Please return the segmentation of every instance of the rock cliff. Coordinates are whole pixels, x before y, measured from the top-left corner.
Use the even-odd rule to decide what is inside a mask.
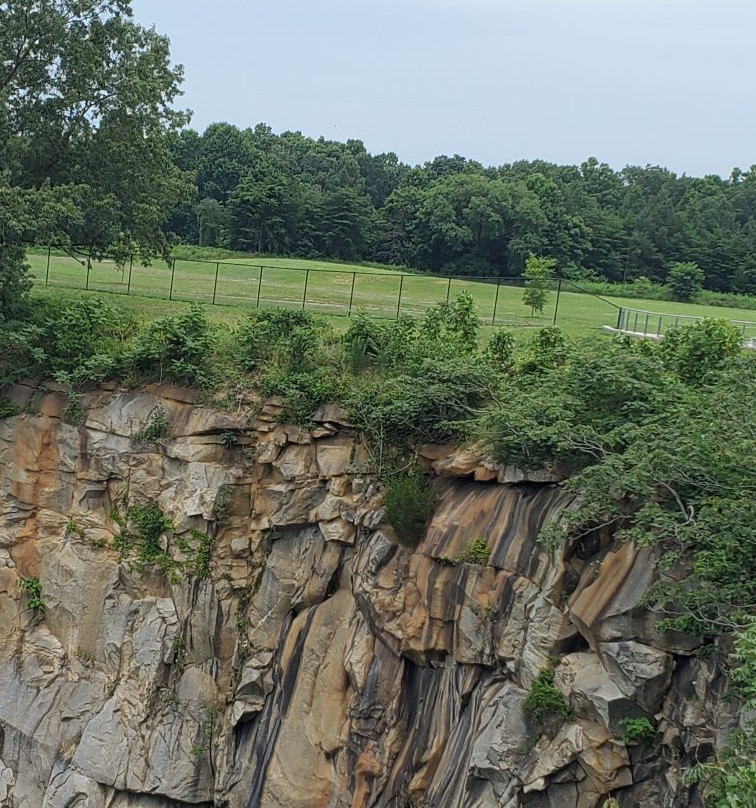
[[[696,638],[659,635],[642,601],[654,576],[652,549],[614,543],[597,531],[551,554],[535,541],[541,526],[574,503],[553,476],[497,467],[471,454],[431,445],[422,452],[438,491],[438,505],[424,541],[413,551],[399,544],[384,523],[379,487],[364,471],[367,459],[359,438],[335,407],[321,410],[311,431],[278,424],[275,401],[255,421],[202,406],[190,391],[160,388],[137,392],[101,391],[84,396],[78,425],[63,423],[64,393],[18,386],[8,392],[25,413],[0,422],[0,805],[10,808],[258,808],[597,808],[607,803],[627,808],[699,805],[698,796],[681,781],[682,768],[713,750],[735,715],[714,662],[695,654]],[[569,719],[552,715],[536,722],[523,707],[531,687],[545,667],[570,706]],[[132,507],[165,514],[172,522],[146,554],[124,540]],[[655,739],[644,744],[622,737],[627,718],[646,718],[656,729]],[[469,544],[483,537],[491,551],[486,565],[459,562]],[[22,584],[38,581],[44,607],[32,608]],[[165,438],[152,427],[158,414]]]

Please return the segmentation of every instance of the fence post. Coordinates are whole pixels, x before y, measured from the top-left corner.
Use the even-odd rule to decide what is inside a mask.
[[[448,302],[450,297],[450,293],[452,277],[450,274],[448,277],[448,279],[446,297],[446,301]]]
[[[259,308],[260,302],[261,288],[264,268],[261,264],[258,282],[258,289],[257,294],[256,307]]]
[[[492,319],[491,326],[495,325],[497,308],[500,290],[501,278],[497,278],[497,284],[494,303]]]
[[[305,278],[303,294],[302,305],[302,309],[304,312],[306,305],[306,300],[307,292],[309,277],[309,268],[307,268]]]
[[[404,274],[400,274],[400,284],[399,288],[397,306],[395,319],[398,320],[400,312],[401,301],[403,285]]]
[[[212,304],[215,305],[216,301],[216,297],[218,278],[220,262],[216,262],[216,268],[213,293]]]
[[[348,316],[351,317],[353,301],[355,285],[356,277],[356,271],[354,271],[353,274],[351,289],[349,304]]]
[[[562,280],[560,277],[558,280],[557,294],[556,297],[554,314],[553,319],[553,325],[556,326],[557,321],[557,317],[560,299],[561,290],[562,284]]]
[[[130,288],[132,275],[133,263],[133,252],[130,256],[129,273],[128,278],[126,295],[128,296],[130,293]]]
[[[87,263],[87,272],[86,277],[85,290],[89,291],[89,282],[91,266],[91,251],[88,256]]]
[[[170,286],[169,293],[169,300],[172,300],[172,296],[174,283],[175,270],[176,266],[176,261],[175,257],[172,261],[172,266]]]
[[[617,325],[616,327],[618,331],[623,330],[624,320],[624,314],[625,310],[624,307],[620,307],[618,311],[617,321]]]
[[[644,326],[644,335],[647,335],[648,333],[649,313],[647,313],[646,316]]]
[[[46,275],[45,286],[48,286],[49,282],[49,275],[51,255],[51,246],[48,246],[47,256]]]

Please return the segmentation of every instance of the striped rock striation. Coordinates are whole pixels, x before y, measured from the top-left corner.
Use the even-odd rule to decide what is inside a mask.
[[[696,638],[660,636],[642,601],[653,579],[653,552],[593,532],[552,554],[536,541],[541,526],[575,504],[555,471],[530,474],[439,445],[421,451],[438,491],[438,504],[424,539],[415,550],[401,546],[384,522],[380,488],[367,472],[368,455],[359,437],[336,408],[323,408],[311,430],[278,424],[278,403],[270,401],[255,420],[203,406],[192,391],[163,387],[137,391],[99,391],[83,396],[80,425],[65,424],[65,392],[18,386],[7,392],[25,411],[0,423],[0,804],[6,808],[410,808],[600,808],[611,795],[622,808],[700,805],[698,795],[680,778],[684,767],[713,750],[737,715],[714,662],[695,655]],[[172,520],[143,564],[136,550],[122,548],[126,516],[130,507],[157,507]],[[573,715],[534,721],[523,705],[542,669],[549,668]],[[645,717],[658,729],[653,744],[623,743],[622,720]],[[483,537],[491,551],[486,564],[460,562],[471,542]],[[29,609],[23,582],[39,580],[44,609]],[[167,427],[163,438],[154,429],[156,414]],[[211,546],[209,565],[196,559]]]

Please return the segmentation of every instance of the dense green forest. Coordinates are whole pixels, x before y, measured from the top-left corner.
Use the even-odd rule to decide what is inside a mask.
[[[269,254],[373,261],[410,266],[433,272],[505,277],[521,275],[528,255],[535,254],[556,259],[557,271],[564,277],[631,281],[641,276],[663,283],[673,262],[695,262],[704,272],[704,286],[712,290],[756,294],[756,166],[745,172],[735,169],[729,178],[679,176],[662,167],[628,167],[617,171],[591,157],[580,166],[560,166],[544,161],[520,162],[489,168],[467,158],[442,156],[415,168],[401,163],[395,153],[371,155],[359,139],[344,143],[306,137],[298,132],[273,133],[266,124],[243,130],[225,122],[210,125],[202,135],[188,128],[173,136],[171,148],[176,165],[196,178],[195,199],[176,208],[168,227],[188,243]]]

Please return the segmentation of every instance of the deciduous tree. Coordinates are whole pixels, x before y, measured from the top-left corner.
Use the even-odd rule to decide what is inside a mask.
[[[542,313],[548,298],[548,290],[550,282],[554,275],[555,259],[534,256],[530,256],[526,261],[524,274],[525,280],[525,289],[523,295],[523,303],[531,309],[531,317],[537,312]]]
[[[21,242],[47,240],[76,243],[95,256],[138,251],[144,259],[166,251],[171,240],[162,227],[174,207],[191,192],[191,184],[172,159],[166,134],[186,123],[188,117],[174,108],[183,70],[170,64],[168,39],[133,22],[129,0],[14,0],[0,3],[0,163],[5,167],[0,182],[5,203],[0,208],[0,240],[4,246],[0,287],[22,289],[23,265],[16,256]],[[0,318],[14,315],[7,305],[0,303]]]

